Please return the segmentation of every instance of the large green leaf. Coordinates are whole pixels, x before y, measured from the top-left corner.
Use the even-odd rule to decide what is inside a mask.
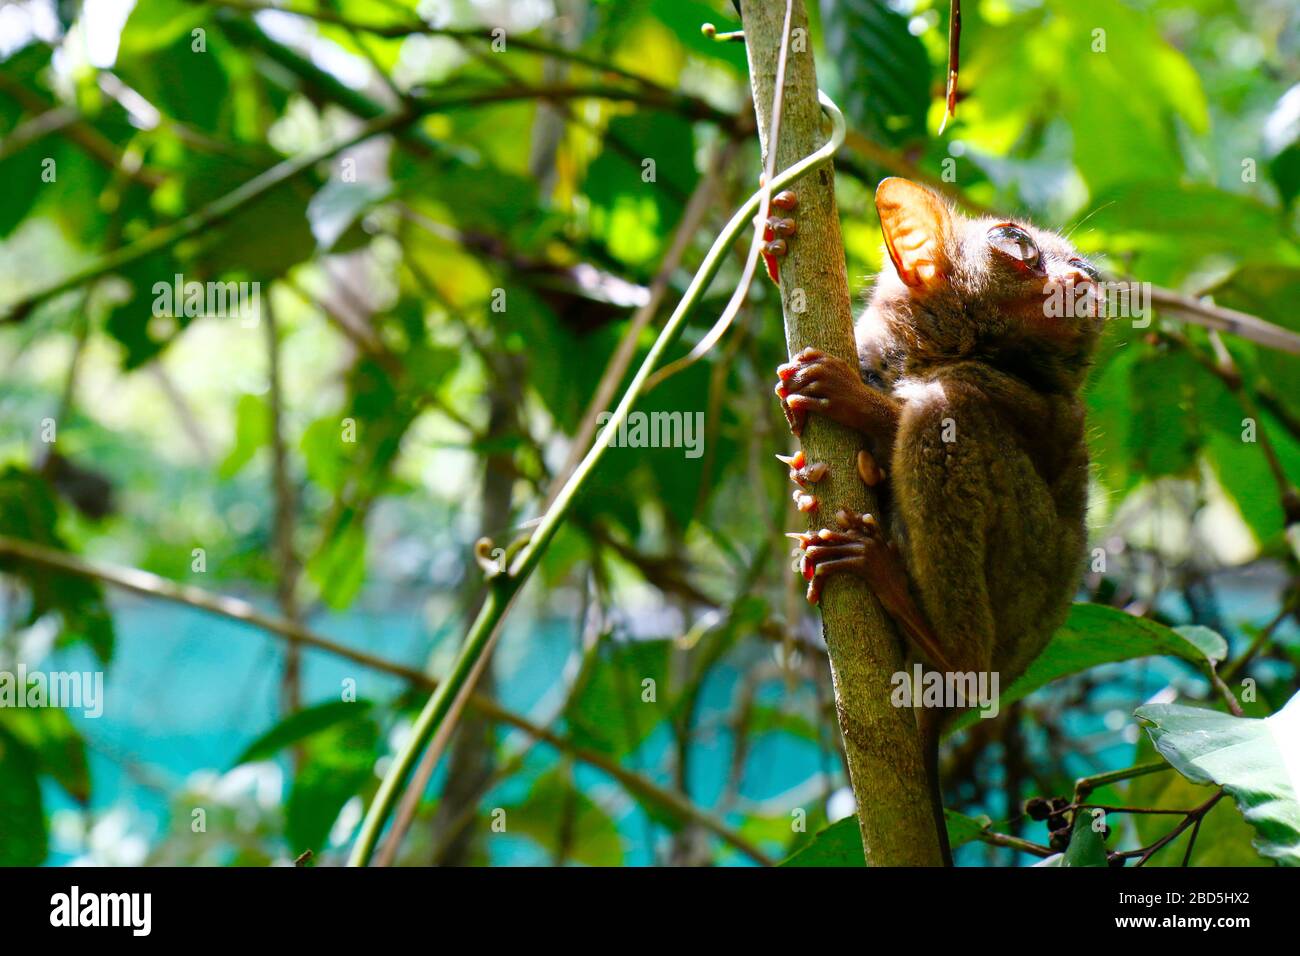
[[[1265,719],[1239,718],[1204,709],[1171,704],[1153,704],[1138,709],[1135,716],[1148,724],[1148,733],[1161,755],[1188,780],[1198,784],[1218,784],[1235,799],[1239,809],[1256,831],[1255,845],[1260,853],[1284,865],[1300,866],[1300,693],[1279,712]]]
[[[1087,603],[1075,603],[1063,627],[1059,629],[1043,652],[1020,678],[999,693],[999,704],[1002,709],[1053,681],[1103,664],[1156,655],[1176,656],[1199,666],[1225,658],[1228,649],[1223,638],[1204,628],[1185,634],[1150,620],[1133,616],[1118,609]],[[952,725],[950,732],[969,726],[980,718],[977,709],[963,713]]]
[[[926,137],[926,116],[930,98],[931,67],[923,43],[909,31],[908,19],[883,0],[823,0],[820,6],[829,64],[838,68],[841,79],[838,100],[851,125],[871,137],[889,143],[901,143]]]
[[[346,802],[354,796],[363,795],[376,780],[373,772],[379,735],[378,726],[363,713],[354,719],[326,727],[309,738],[303,763],[295,778],[286,805],[286,836],[291,850],[295,855],[307,849],[318,850],[322,848],[332,826]]]
[[[619,757],[636,750],[667,714],[668,664],[672,642],[665,640],[605,644],[600,658],[589,671],[583,685],[572,698],[565,715],[573,743]],[[654,680],[654,701],[647,701],[643,681]]]
[[[39,772],[51,776],[75,800],[83,804],[90,800],[91,784],[85,744],[65,710],[58,708],[24,709],[3,708],[0,712],[0,734],[7,734],[35,756]]]
[[[43,862],[48,852],[48,835],[38,777],[38,761],[32,753],[0,729],[0,866],[37,866]]]

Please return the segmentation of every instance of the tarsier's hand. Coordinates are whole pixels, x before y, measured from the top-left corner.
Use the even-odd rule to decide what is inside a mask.
[[[801,434],[809,412],[815,412],[856,430],[866,433],[869,426],[864,419],[871,397],[868,387],[863,381],[856,366],[812,348],[805,348],[790,361],[777,367],[779,381],[775,389],[792,432],[796,437]]]

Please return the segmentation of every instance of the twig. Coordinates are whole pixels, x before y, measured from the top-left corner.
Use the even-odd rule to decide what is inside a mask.
[[[777,60],[775,89],[770,112],[770,128],[767,136],[760,204],[749,249],[745,259],[741,277],[717,321],[687,355],[669,364],[654,374],[647,384],[647,389],[652,390],[665,379],[689,367],[709,352],[728,329],[745,301],[751,286],[764,242],[765,227],[771,208],[772,189],[768,185],[775,171],[781,124],[782,106],[789,49],[792,0],[786,0],[784,20]]]
[[[1151,304],[1182,314],[1204,328],[1228,332],[1273,348],[1293,354],[1300,354],[1300,335],[1249,314],[1228,308],[1211,304],[1194,297],[1159,287],[1152,287]]]
[[[1223,672],[1223,680],[1228,681],[1233,680],[1270,639],[1277,628],[1295,609],[1292,601],[1284,601],[1283,606],[1269,622],[1255,637],[1239,657],[1228,663]]]
[[[262,303],[262,315],[267,355],[269,387],[268,398],[273,514],[272,540],[277,563],[276,576],[277,603],[282,616],[291,623],[301,624],[300,607],[296,596],[300,570],[293,543],[295,497],[288,473],[287,452],[283,430],[283,390],[281,376],[278,326],[269,293]],[[301,708],[301,646],[290,637],[282,679],[282,708],[289,715]]]
[[[955,117],[958,89],[959,55],[961,28],[961,13],[960,0],[951,0],[950,5],[949,56],[949,64],[946,88],[945,111],[937,133],[942,135],[949,121]]]
[[[1009,848],[1044,858],[1052,856],[1056,852],[1049,847],[1034,843],[1025,839],[1011,836],[984,829],[979,832],[978,839],[986,843],[996,846]]]
[[[1075,783],[1074,801],[1076,805],[1086,798],[1088,794],[1103,786],[1149,774],[1166,771],[1172,769],[1168,763],[1161,759],[1080,778]]]
[[[1192,825],[1197,824],[1226,794],[1221,788],[1204,803],[1188,813],[1186,817],[1168,833],[1149,846],[1116,854],[1123,859],[1138,857],[1137,866],[1142,866],[1158,851],[1172,842]],[[1191,856],[1189,848],[1187,857]]]
[[[38,132],[58,132],[110,171],[123,171],[130,180],[154,190],[164,183],[167,177],[158,171],[140,166],[126,160],[113,143],[78,113],[70,121],[62,111],[69,108],[60,108],[0,69],[0,90],[29,112],[46,116],[51,127]],[[6,152],[12,146],[6,140]],[[57,110],[54,116],[48,115]]]

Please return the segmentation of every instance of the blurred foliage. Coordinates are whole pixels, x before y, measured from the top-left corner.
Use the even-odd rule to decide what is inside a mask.
[[[8,5],[0,36],[0,307],[173,224],[400,103],[526,87],[533,93],[430,110],[414,123],[318,162],[187,239],[154,250],[0,328],[0,534],[116,561],[205,588],[281,595],[280,613],[365,614],[375,607],[414,609],[435,672],[482,588],[469,549],[481,533],[503,547],[537,510],[712,158],[737,129],[701,116],[750,116],[744,46],[704,38],[701,22],[737,27],[731,3],[671,0],[556,0],[555,4],[442,3],[438,28],[505,26],[504,53],[482,34],[388,36],[370,28],[421,23],[415,1],[294,3],[324,18],[248,13],[243,3],[142,0],[130,7],[32,3]],[[775,857],[819,865],[850,863],[857,850],[826,667],[777,536],[792,519],[784,473],[769,458],[789,443],[769,382],[786,349],[774,294],[757,284],[735,328],[705,361],[659,386],[638,408],[703,416],[702,454],[671,448],[615,449],[589,483],[517,614],[522,632],[561,627],[578,636],[531,719],[554,726],[568,753],[500,731],[488,735],[487,774],[457,825],[484,845],[499,809],[532,863],[743,862],[654,791],[620,786],[571,752],[576,747],[689,797]],[[856,131],[884,152],[842,156],[836,181],[851,276],[873,274],[882,256],[871,194],[876,178],[911,163],[976,203],[1058,227],[1108,268],[1300,330],[1300,12],[1290,0],[972,0],[965,5],[960,108],[940,139],[949,4],[935,0],[847,0],[809,4],[819,73]],[[1243,385],[1235,391],[1205,330],[1160,313],[1151,324],[1111,322],[1089,383],[1093,555],[1074,616],[992,721],[969,721],[944,751],[950,835],[962,862],[1031,861],[978,840],[983,826],[1046,842],[1018,806],[1026,796],[1069,793],[1075,776],[1152,756],[1130,712],[1157,689],[1222,708],[1206,675],[1267,629],[1245,672],[1258,684],[1260,718],[1281,708],[1296,688],[1295,555],[1279,483],[1300,483],[1300,357],[1225,337]],[[168,784],[171,825],[150,840],[149,862],[260,864],[312,851],[332,863],[412,712],[412,693],[349,704],[312,692],[219,775],[209,768]],[[52,804],[70,800],[84,824],[71,855],[97,860],[95,829],[113,818],[89,771],[95,727],[56,711],[0,711],[0,863],[35,863],[50,855]],[[110,602],[97,582],[0,557],[1,666],[83,646],[107,669],[116,644]],[[179,276],[188,282],[259,283],[262,314],[275,314],[278,385],[273,390],[265,327],[230,316],[160,314],[154,299]],[[720,225],[757,180],[757,152],[746,139],[667,282],[665,315]],[[1202,821],[1194,863],[1254,863],[1251,829],[1225,799]],[[1101,789],[1095,798],[1170,808],[1200,804],[1204,789],[1166,772]],[[399,862],[446,860],[452,834],[433,831],[446,776],[434,776]],[[1154,843],[1171,818],[1117,822],[1105,849]],[[711,326],[742,265],[733,257],[678,352]],[[287,473],[290,567],[277,534],[276,456]],[[774,753],[808,770],[772,792]],[[616,89],[620,97],[541,95],[539,87]],[[548,61],[516,39],[580,52]],[[1184,837],[1151,860],[1181,859]],[[636,362],[650,345],[652,328],[632,343]],[[1091,835],[1071,853],[1099,860]]]

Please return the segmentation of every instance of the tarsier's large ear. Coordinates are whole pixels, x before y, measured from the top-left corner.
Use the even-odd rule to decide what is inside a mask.
[[[929,190],[905,179],[890,177],[881,181],[874,196],[887,248],[901,280],[910,287],[927,287],[940,277],[944,260],[944,243],[951,226],[951,214],[945,202]]]

